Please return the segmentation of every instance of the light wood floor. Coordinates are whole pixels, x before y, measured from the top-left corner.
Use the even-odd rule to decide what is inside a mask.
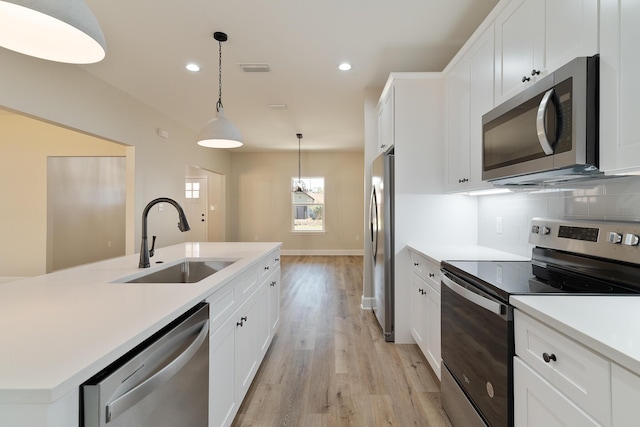
[[[372,312],[361,310],[362,278],[362,257],[314,257],[283,256],[281,260],[282,275],[281,322],[279,329],[234,422],[233,426],[399,426],[451,426],[441,407],[438,381],[416,345],[398,345],[384,342],[380,328]]]

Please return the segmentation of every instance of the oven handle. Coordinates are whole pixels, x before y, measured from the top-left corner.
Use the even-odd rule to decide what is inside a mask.
[[[507,312],[507,308],[504,304],[491,300],[460,285],[449,278],[443,273],[441,277],[442,282],[451,290],[467,300],[499,316],[504,316]]]

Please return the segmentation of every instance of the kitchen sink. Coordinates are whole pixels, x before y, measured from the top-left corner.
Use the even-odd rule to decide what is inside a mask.
[[[124,278],[116,281],[116,283],[196,283],[210,276],[234,263],[236,260],[186,260],[177,264],[140,276],[132,278]]]

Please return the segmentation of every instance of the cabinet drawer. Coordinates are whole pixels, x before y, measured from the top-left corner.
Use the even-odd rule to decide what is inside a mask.
[[[600,423],[606,426],[610,425],[611,415],[611,385],[610,362],[599,355],[566,336],[547,326],[516,309],[514,317],[515,345],[515,353],[540,375],[567,397]]]
[[[231,285],[226,287],[211,296],[205,300],[210,306],[210,326],[211,334],[219,328],[230,315],[234,312],[238,305],[235,295],[235,286]]]
[[[411,265],[412,270],[415,274],[426,282],[430,286],[440,294],[440,271],[439,264],[431,261],[417,252],[410,251]]]

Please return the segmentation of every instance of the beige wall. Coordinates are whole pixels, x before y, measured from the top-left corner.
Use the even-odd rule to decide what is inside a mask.
[[[230,188],[233,202],[227,221],[231,224],[232,240],[243,241],[283,241],[283,253],[318,254],[362,254],[365,240],[364,232],[363,152],[302,152],[302,176],[325,177],[325,210],[326,232],[321,234],[303,234],[291,232],[291,178],[298,176],[298,153],[245,153],[237,152],[232,154],[232,183]]]
[[[199,147],[195,142],[197,130],[188,129],[133,98],[101,81],[77,66],[40,60],[5,50],[0,50],[0,62],[2,66],[2,78],[0,82],[0,106],[74,130],[125,144],[135,148],[135,154],[128,157],[134,161],[135,173],[131,185],[135,185],[134,200],[127,214],[127,228],[133,230],[127,242],[127,253],[137,252],[140,244],[141,214],[144,207],[150,200],[159,197],[171,197],[182,203],[184,199],[183,191],[185,171],[185,165],[193,165],[228,175],[230,170],[230,152],[226,150],[216,150]],[[153,209],[149,217],[149,232],[158,235],[157,247],[183,242],[183,236],[176,227],[177,216],[174,210],[170,207],[163,212]],[[2,250],[22,245],[20,236],[2,237]],[[44,270],[37,268],[30,268],[19,275],[36,274]],[[165,139],[158,136],[158,128],[168,131],[169,138]],[[43,245],[28,248],[40,254],[45,250]],[[47,236],[42,227],[32,233]],[[3,153],[3,162],[10,162]],[[9,275],[0,271],[0,276]],[[24,155],[17,152],[16,157]]]
[[[0,192],[3,207],[0,211],[0,276],[30,276],[44,273],[46,268],[47,215],[47,156],[126,156],[126,150],[124,146],[95,138],[15,114],[0,114],[0,121]]]

